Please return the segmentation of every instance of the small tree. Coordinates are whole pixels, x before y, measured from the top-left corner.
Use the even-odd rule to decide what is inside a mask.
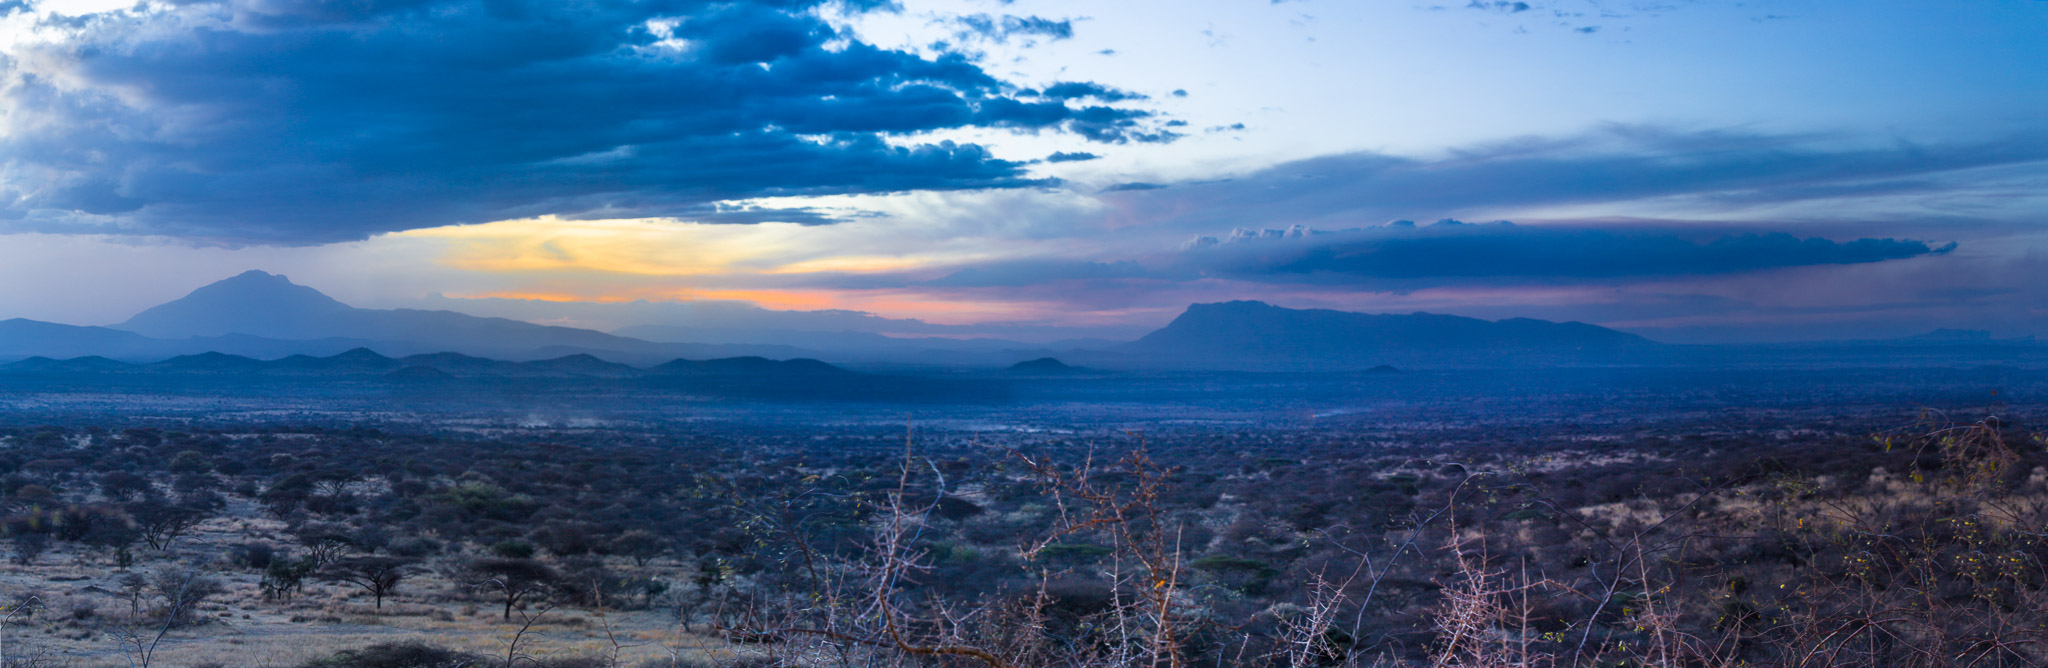
[[[126,505],[126,511],[134,521],[142,539],[152,548],[161,551],[167,549],[175,539],[207,519],[207,513],[199,508],[169,501],[161,498],[145,498],[144,500]]]
[[[26,566],[33,564],[37,558],[50,548],[50,537],[47,533],[34,532],[17,534],[11,537],[11,541],[14,552],[13,560],[17,565]]]
[[[124,568],[132,562],[131,546],[139,539],[140,533],[136,525],[123,514],[92,523],[77,540],[85,545],[100,549],[112,557],[117,565]]]
[[[226,592],[225,587],[219,580],[196,569],[184,568],[174,568],[159,572],[150,584],[157,596],[163,603],[167,624],[174,626],[190,623],[198,607],[208,599]]]
[[[381,603],[383,598],[394,593],[404,578],[411,574],[415,561],[406,558],[379,556],[362,556],[339,559],[321,568],[318,574],[322,579],[349,584],[362,588],[375,598],[377,609],[381,610]]]
[[[151,489],[151,483],[147,478],[128,471],[114,471],[102,475],[99,480],[99,486],[103,494],[110,499],[124,500],[142,496]]]
[[[140,573],[130,572],[121,577],[119,583],[121,596],[130,603],[130,615],[139,615],[142,601],[146,599],[151,586],[149,579]]]
[[[266,567],[264,575],[260,583],[266,598],[277,600],[288,600],[303,587],[303,579],[317,567],[310,559],[273,558]]]
[[[173,459],[169,467],[171,472],[180,474],[203,473],[210,471],[212,467],[204,454],[196,451],[187,450],[178,453]]]
[[[651,532],[639,529],[634,529],[623,533],[613,540],[610,548],[613,553],[631,558],[637,566],[644,567],[652,560],[669,552],[670,543]]]
[[[338,559],[343,552],[354,546],[356,542],[346,526],[330,523],[309,522],[290,528],[298,543],[306,548],[308,557],[316,566],[323,566]]]
[[[501,590],[504,596],[504,620],[509,621],[514,607],[521,601],[536,595],[543,595],[560,581],[560,577],[552,568],[532,559],[506,559],[489,558],[473,561],[468,570],[478,581],[474,586]]]

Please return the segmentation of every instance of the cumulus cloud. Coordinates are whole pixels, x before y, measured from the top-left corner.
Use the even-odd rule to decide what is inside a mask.
[[[1074,33],[1071,20],[1030,16],[974,14],[951,18],[950,23],[958,28],[956,37],[962,39],[978,38],[1005,44],[1014,38],[1042,38],[1055,41],[1073,38]]]
[[[1144,95],[1117,89],[1091,82],[1060,82],[1047,87],[1041,94],[1047,98],[1061,100],[1094,99],[1105,102],[1115,102],[1148,99]]]
[[[233,243],[307,244],[356,239],[379,232],[553,214],[568,217],[675,216],[714,222],[823,222],[818,213],[735,210],[721,203],[760,197],[1035,186],[1021,162],[998,159],[976,144],[893,142],[892,138],[960,127],[1072,133],[1102,143],[1171,141],[1149,111],[1099,104],[1136,98],[1086,81],[1073,84],[1076,95],[1047,96],[1008,84],[959,53],[925,56],[868,45],[819,18],[824,0],[675,1],[640,3],[491,0],[383,0],[343,3],[284,0],[199,0],[78,20],[65,41],[18,46],[0,66],[0,218],[16,229],[145,233]],[[1057,30],[1033,22],[1017,30]]]
[[[1665,228],[1622,228],[1575,226],[1525,226],[1504,222],[1474,224],[1448,220],[1423,226],[1404,221],[1374,227],[1318,232],[1298,226],[1290,229],[1238,230],[1226,238],[1200,237],[1184,246],[1180,262],[1202,275],[1251,281],[1388,286],[1487,283],[1499,284],[1554,283],[1727,275],[1792,267],[1872,263],[1950,252],[1956,244],[1936,246],[1913,240],[1865,238],[1842,242],[1782,233],[1734,233]]]
[[[1465,8],[1504,13],[1518,13],[1528,11],[1534,8],[1527,2],[1500,0],[1471,0]]]

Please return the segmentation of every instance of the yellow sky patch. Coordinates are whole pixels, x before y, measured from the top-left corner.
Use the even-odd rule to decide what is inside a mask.
[[[395,238],[430,240],[443,246],[442,263],[455,268],[491,273],[588,272],[677,277],[744,274],[795,274],[821,272],[865,273],[906,270],[929,265],[933,260],[915,255],[834,255],[832,238],[845,233],[841,230],[785,224],[711,225],[656,219],[578,221],[542,218],[415,230],[393,234]]]
[[[691,276],[723,273],[747,255],[747,245],[730,232],[707,229],[703,226],[651,220],[569,221],[545,218],[406,231],[394,237],[436,240],[444,246],[443,263],[470,271],[499,272],[589,271],[656,276]]]
[[[512,290],[467,294],[447,295],[459,299],[507,299],[554,302],[617,303],[636,301],[679,301],[712,300],[745,301],[770,309],[809,310],[836,308],[838,303],[833,294],[825,292],[764,290],[705,290],[685,288],[647,288],[630,290],[623,293],[601,294]]]
[[[497,277],[503,283],[486,288],[491,281],[456,296],[566,302],[742,300],[767,308],[795,310],[850,309],[950,323],[1013,319],[1060,311],[1049,305],[1016,304],[902,290],[745,287],[746,278],[821,273],[883,273],[941,267],[985,256],[985,248],[947,248],[954,240],[941,239],[924,243],[892,236],[885,223],[851,222],[827,226],[781,224],[711,225],[660,219],[582,221],[542,218],[415,230],[388,235],[395,241],[426,244],[445,267]]]

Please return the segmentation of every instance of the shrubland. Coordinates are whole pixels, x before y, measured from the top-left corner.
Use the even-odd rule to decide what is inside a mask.
[[[417,666],[545,665],[1350,666],[2042,665],[2048,651],[2048,450],[2025,424],[1931,414],[1805,424],[1769,419],[1504,430],[1452,426],[1184,427],[1133,433],[970,433],[897,428],[479,431],[243,425],[175,429],[101,425],[29,426],[0,430],[0,520],[12,565],[1,581],[0,663],[12,665],[166,665],[168,653],[234,638],[335,636],[316,656],[263,659],[225,652],[220,665]]]

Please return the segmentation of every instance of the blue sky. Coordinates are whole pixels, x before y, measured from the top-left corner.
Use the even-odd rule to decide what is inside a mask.
[[[447,307],[598,327],[633,324],[602,307],[624,301],[735,302],[775,309],[848,309],[1003,333],[1128,335],[1162,323],[1190,302],[1249,298],[1296,306],[1578,319],[1686,342],[1897,336],[1942,326],[1990,329],[2000,335],[2048,334],[2048,229],[2048,2],[1480,1],[957,2],[372,0],[344,3],[250,0],[153,2],[0,0],[0,315],[100,324],[247,268],[278,271],[357,305]]]

